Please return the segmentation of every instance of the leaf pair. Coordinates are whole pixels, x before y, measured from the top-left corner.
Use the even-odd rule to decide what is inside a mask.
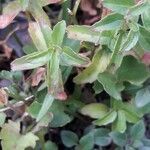
[[[117,83],[117,78],[113,75],[108,72],[102,72],[104,73],[100,73],[97,78],[98,81],[101,85],[102,83],[102,85],[104,89],[109,95],[118,100],[121,100],[122,99],[121,96],[120,92],[124,89],[123,85],[119,83]]]
[[[109,134],[112,139],[114,143],[120,147],[125,147],[125,149],[146,149],[148,148],[149,150],[149,145],[150,141],[149,140],[145,138],[145,126],[143,121],[141,119],[140,121],[135,124],[136,125],[131,126],[127,132],[123,133],[121,133],[114,131]],[[129,138],[131,142],[128,142],[128,140]]]
[[[13,71],[18,70],[27,70],[36,68],[44,65],[51,59],[51,55],[47,49],[46,51],[42,51],[36,52],[30,54],[17,59],[11,63],[11,68]]]
[[[30,23],[29,26],[29,32],[33,42],[38,51],[27,55],[17,59],[11,63],[12,67],[12,70],[25,70],[32,69],[43,66],[43,65],[47,65],[47,70],[46,79],[49,93],[55,98],[60,99],[66,99],[66,94],[65,96],[63,85],[61,72],[60,67],[60,65],[65,66],[70,66],[86,67],[89,63],[90,62],[88,58],[80,55],[74,52],[70,47],[64,46],[62,44],[64,39],[66,27],[66,24],[63,20],[56,25],[54,26],[53,30],[48,26],[46,24],[41,26],[37,23]]]
[[[114,100],[113,103],[113,109],[108,112],[105,116],[93,122],[94,124],[99,126],[106,125],[112,123],[112,130],[114,130],[122,133],[125,132],[126,128],[126,121],[132,123],[136,123],[140,118],[140,114],[137,113],[135,108],[134,106],[129,104],[130,103],[122,103],[124,102]]]
[[[104,128],[96,128],[98,129],[93,129],[91,130],[86,134],[79,139],[77,135],[75,133],[71,131],[63,130],[61,133],[61,137],[62,141],[65,146],[70,148],[74,146],[76,146],[75,149],[89,150],[93,149],[94,145],[102,146],[106,146],[110,144],[111,140],[111,139],[108,134],[109,132],[109,130]]]
[[[127,103],[124,103],[120,101],[112,100],[113,104],[113,108],[111,109],[109,109],[106,105],[98,103],[93,103],[86,105],[82,108],[80,112],[84,115],[86,115],[92,118],[96,119],[98,119],[93,122],[96,125],[101,126],[106,125],[112,123],[112,129],[118,131],[122,133],[126,130],[126,121],[130,122],[131,123],[136,123],[139,119],[140,114],[137,113],[135,107]]]
[[[120,100],[122,99],[120,93],[124,88],[123,83],[126,82],[130,82],[131,84],[138,85],[142,84],[142,83],[148,79],[149,75],[149,71],[147,67],[143,64],[137,61],[134,57],[130,56],[125,56],[122,61],[122,63],[120,67],[119,67],[115,73],[116,74],[111,74],[111,73],[104,71],[106,72],[100,73],[97,77],[97,81],[102,85],[104,89],[109,95],[118,100]],[[137,74],[137,72],[144,72],[141,74]]]
[[[99,126],[106,125],[112,123],[113,123],[112,125],[112,129],[115,130],[116,130],[122,133],[126,130],[126,120],[125,115],[122,110],[119,110],[118,112],[114,110],[111,110],[111,111],[107,113],[104,117],[93,122],[94,124]]]
[[[46,24],[41,26],[37,23],[30,23],[29,26],[29,32],[33,42],[37,50],[37,51],[22,57],[15,60],[11,63],[12,69],[13,70],[25,70],[32,69],[40,67],[44,65],[47,65],[46,70],[46,84],[48,88],[48,93],[45,97],[43,104],[38,115],[37,120],[38,121],[44,116],[52,104],[52,103],[54,99],[58,99],[63,100],[67,98],[67,96],[64,90],[60,65],[65,66],[74,66],[85,67],[89,64],[90,60],[86,57],[78,54],[73,51],[70,47],[64,46],[62,44],[64,39],[66,27],[66,22],[62,21],[60,22],[54,26],[53,30],[48,26]]]

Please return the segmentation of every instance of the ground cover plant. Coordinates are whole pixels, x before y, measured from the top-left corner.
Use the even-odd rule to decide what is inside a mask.
[[[150,53],[150,0],[53,0],[17,0],[9,1],[1,0],[0,29],[0,112],[0,129],[1,149],[6,150],[22,150],[26,149],[45,150],[146,150],[150,150],[150,115]]]

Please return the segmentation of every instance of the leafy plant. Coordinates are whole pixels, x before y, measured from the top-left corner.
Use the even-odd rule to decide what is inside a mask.
[[[107,14],[99,20],[90,25],[79,25],[78,20],[77,10],[79,6],[83,1],[78,0],[73,4],[68,0],[15,0],[3,6],[0,17],[0,29],[8,28],[17,15],[22,11],[28,23],[28,32],[30,39],[30,43],[23,45],[24,56],[17,58],[11,62],[11,71],[4,70],[0,72],[0,79],[8,83],[0,88],[0,127],[2,128],[0,133],[1,145],[4,150],[6,149],[22,150],[31,147],[37,149],[47,149],[58,150],[62,145],[70,149],[83,150],[101,149],[111,144],[116,149],[123,149],[130,150],[138,149],[140,150],[149,149],[150,145],[149,139],[145,136],[146,128],[143,119],[150,111],[149,107],[150,105],[150,87],[149,83],[150,73],[149,67],[150,63],[150,57],[149,53],[150,47],[150,19],[149,15],[150,9],[150,0],[143,0],[137,3],[133,0],[106,0],[98,2],[105,7],[100,9],[106,9]],[[62,7],[57,21],[53,21],[49,15],[53,12],[48,5],[59,3]],[[17,115],[9,117],[10,110]],[[82,127],[81,131],[76,124],[76,121]],[[58,134],[56,141],[52,135]],[[3,46],[4,40],[0,45]],[[71,128],[67,128],[70,124]],[[95,4],[95,0],[92,5]]]

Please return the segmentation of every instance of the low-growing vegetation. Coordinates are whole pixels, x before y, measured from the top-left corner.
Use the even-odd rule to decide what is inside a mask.
[[[22,0],[6,1],[2,0],[0,20],[0,48],[1,52],[0,57],[1,66],[0,77],[0,129],[1,148],[4,150],[22,150],[26,149],[45,150],[146,150],[150,150],[150,129],[149,125],[150,101],[150,30],[150,0],[144,0],[71,0]]]

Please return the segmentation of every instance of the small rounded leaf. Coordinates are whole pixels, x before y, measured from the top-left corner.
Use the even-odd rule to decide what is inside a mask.
[[[63,130],[61,133],[61,137],[63,144],[67,147],[73,147],[73,146],[77,145],[78,141],[78,136],[74,133],[70,131]]]
[[[150,95],[150,86],[147,87],[142,89],[137,92],[135,98],[135,103],[137,107],[142,107],[150,103],[150,97],[149,99]]]
[[[97,103],[93,103],[89,104],[83,107],[80,112],[84,115],[86,115],[92,118],[97,118],[95,119],[100,118],[101,118],[105,116],[109,110],[109,109],[106,105]]]

